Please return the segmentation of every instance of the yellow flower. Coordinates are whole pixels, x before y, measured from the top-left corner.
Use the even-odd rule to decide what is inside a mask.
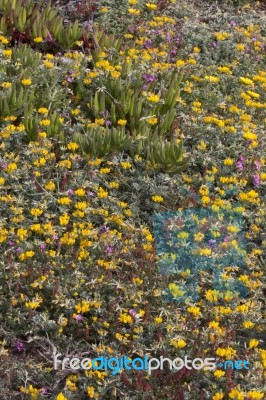
[[[10,82],[3,82],[1,85],[2,88],[7,89],[11,87],[12,85],[12,83]]]
[[[250,391],[246,393],[247,398],[251,399],[252,400],[260,400],[264,398],[264,393],[257,391]]]
[[[95,124],[102,125],[104,125],[105,121],[104,118],[100,118],[102,119],[95,119]]]
[[[254,83],[251,79],[243,77],[240,77],[239,80],[240,82],[246,84],[244,85],[249,85],[254,86]]]
[[[35,43],[39,43],[43,42],[43,41],[42,37],[38,37],[34,38],[34,40]]]
[[[245,44],[239,43],[237,44],[236,45],[236,49],[239,51],[244,51],[245,49]]]
[[[85,190],[82,188],[78,188],[80,189],[75,190],[75,193],[77,196],[81,196],[80,197],[85,195]]]
[[[38,109],[38,113],[43,114],[47,114],[48,113],[48,109],[44,107],[42,107]]]
[[[204,237],[204,234],[200,232],[195,234],[194,235],[194,240],[197,241],[202,241]]]
[[[154,320],[155,323],[158,324],[162,323],[163,322],[163,318],[161,317],[155,317]]]
[[[197,145],[197,149],[205,151],[203,150],[206,150],[207,145],[206,144],[204,141],[202,141]]]
[[[61,160],[58,164],[58,166],[63,168],[64,167],[70,169],[72,164],[71,165],[71,161],[67,160]]]
[[[205,75],[204,78],[206,80],[213,83],[218,83],[220,80],[220,78],[213,76],[209,75],[211,76]]]
[[[9,43],[8,39],[7,39],[3,36],[0,35],[0,43],[7,44]]]
[[[24,79],[22,80],[21,81],[22,85],[26,86],[31,85],[32,82],[31,79]]]
[[[152,10],[156,10],[157,8],[156,4],[151,3],[147,3],[145,4],[147,8]]]
[[[225,375],[225,371],[217,370],[214,372],[214,376],[217,378],[219,378]]]
[[[8,50],[10,49],[6,50],[3,50],[3,55],[6,57],[11,57],[12,53],[12,50]]]
[[[229,399],[236,400],[244,400],[244,396],[243,392],[236,389],[232,389],[229,394]]]
[[[10,172],[10,175],[13,171],[17,170],[17,164],[15,163],[9,163],[6,169],[9,174]]]
[[[175,65],[176,67],[180,67],[185,65],[185,61],[180,59],[176,61]]]
[[[218,347],[216,351],[216,355],[222,357],[231,357],[235,355],[236,353],[236,351],[232,348],[231,347],[223,348]]]
[[[41,209],[37,208],[31,208],[30,212],[32,216],[37,217],[43,214],[43,211]]]
[[[100,10],[101,13],[107,13],[108,11],[108,7],[104,6],[105,7],[101,7]]]
[[[194,53],[200,53],[201,51],[202,50],[198,47],[194,47],[193,50]]]
[[[71,203],[71,199],[68,197],[63,197],[57,200],[57,202],[58,204],[63,205],[69,205]]]
[[[192,307],[188,307],[187,311],[195,316],[199,316],[201,314],[200,309],[199,307],[195,306],[190,306]]]
[[[180,339],[178,340],[172,339],[170,342],[171,345],[178,349],[178,348],[182,348],[186,346],[186,342],[184,340]]]
[[[44,187],[45,187],[46,190],[52,191],[54,190],[56,186],[55,186],[54,182],[50,181],[46,183]]]
[[[120,163],[122,168],[125,169],[130,169],[132,166],[133,165],[129,162],[122,162]]]
[[[88,386],[87,389],[87,393],[90,398],[95,398],[95,390],[93,386]]]
[[[117,121],[117,123],[119,126],[123,126],[126,125],[127,121],[128,120],[120,119]]]
[[[165,199],[161,196],[152,196],[152,201],[158,203],[165,201],[163,200]]]
[[[218,33],[214,33],[214,35],[218,41],[222,41],[230,37],[231,35],[229,33],[225,32],[216,32]]]
[[[62,393],[62,392],[58,394],[56,398],[56,400],[68,400],[67,397],[65,397]]]
[[[40,125],[45,126],[49,126],[50,124],[50,120],[48,119],[44,119],[40,121]]]
[[[157,95],[153,93],[151,93],[148,97],[147,95],[147,100],[151,102],[158,103],[160,99],[161,98]]]
[[[250,339],[249,346],[250,349],[255,348],[259,345],[259,341],[255,339],[252,339],[251,341]]]
[[[1,177],[0,178],[0,185],[4,185],[5,183],[5,179]]]
[[[70,219],[69,215],[65,213],[66,214],[64,214],[61,216],[59,218],[60,225],[65,226],[63,225],[67,225]]]
[[[140,10],[132,8],[129,8],[128,10],[129,14],[138,16],[140,14]]]
[[[51,61],[45,60],[44,59],[43,64],[46,68],[50,69],[54,67],[54,65]]]
[[[80,109],[73,109],[72,111],[71,109],[71,114],[75,116],[80,114],[81,110],[80,112]]]
[[[120,185],[116,182],[110,182],[109,185],[110,188],[118,188],[119,186]]]
[[[74,151],[79,148],[79,145],[78,144],[74,142],[71,142],[67,144],[68,151],[69,150],[70,150]]]
[[[154,125],[157,124],[158,120],[156,117],[151,117],[147,119],[147,121],[150,125]]]
[[[189,237],[189,233],[185,232],[186,231],[182,231],[176,236],[182,239],[187,239]]]
[[[111,71],[111,76],[112,78],[116,78],[120,77],[121,73],[118,71]]]
[[[97,193],[97,196],[100,198],[104,198],[108,197],[108,192],[106,191],[101,187],[100,187]]]
[[[212,400],[221,400],[225,397],[224,396],[221,392],[219,392],[215,393],[212,397]]]
[[[231,76],[232,72],[229,67],[223,66],[217,68],[219,72],[229,74],[230,74]]]

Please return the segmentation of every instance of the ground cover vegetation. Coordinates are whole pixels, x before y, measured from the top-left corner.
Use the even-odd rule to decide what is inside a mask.
[[[38,2],[31,0],[0,0],[0,344],[1,366],[0,399],[60,400],[111,399],[175,399],[250,400],[263,398],[266,361],[263,318],[265,306],[264,276],[266,263],[265,206],[266,183],[265,134],[266,112],[266,39],[265,4],[261,1],[190,2],[182,0],[121,0]],[[149,375],[144,371],[121,371],[116,375],[103,370],[71,371],[52,368],[54,350],[67,357],[144,357],[215,357],[220,361],[246,359],[250,364],[250,370],[158,370]],[[195,272],[189,265],[176,265],[177,254],[191,247],[200,263],[236,250],[243,260],[241,267],[228,262],[220,271],[221,290],[213,287],[213,276],[219,266],[198,271],[198,299],[188,296],[184,301],[184,290]],[[156,247],[154,217],[160,222],[164,212],[178,212],[181,217],[164,225],[165,234],[175,238],[160,255]],[[237,233],[244,227],[245,247],[240,247]],[[212,225],[202,216],[207,209],[212,213]],[[158,267],[162,259],[168,273],[163,275]],[[242,294],[233,288],[232,281],[242,286]],[[219,240],[219,251],[215,254],[214,246]],[[187,216],[190,228],[181,219]]]

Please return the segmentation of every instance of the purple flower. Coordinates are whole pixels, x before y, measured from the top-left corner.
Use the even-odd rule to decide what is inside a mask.
[[[152,41],[153,40],[149,39],[147,40],[143,43],[143,47],[147,49],[152,47]]]
[[[239,158],[239,159],[236,164],[237,168],[239,171],[243,171],[244,167],[244,163],[245,159],[244,156],[241,155]]]
[[[76,315],[75,319],[78,321],[82,321],[84,318],[85,317],[81,314],[77,314],[79,315]]]
[[[110,228],[107,226],[103,226],[103,227],[99,229],[99,233],[103,233],[109,231]]]
[[[169,32],[167,32],[166,36],[166,40],[167,42],[171,41],[171,36]]]
[[[242,164],[239,160],[236,164],[237,168],[239,171],[243,171],[244,167],[243,162]]]
[[[74,191],[71,189],[69,189],[68,188],[67,193],[69,196],[74,195]]]
[[[155,79],[155,75],[151,74],[145,74],[147,73],[143,74],[143,76],[142,76],[144,80],[145,80],[149,83],[154,81]]]
[[[136,311],[134,309],[130,309],[129,312],[129,313],[131,316],[135,316],[136,315]]]
[[[46,395],[47,393],[47,388],[42,388],[41,390],[40,388],[40,392],[42,395]]]
[[[110,120],[106,120],[105,123],[106,126],[110,126],[111,125],[111,121]]]
[[[10,240],[8,243],[9,243],[9,246],[13,247],[15,244],[15,242]]]
[[[214,246],[216,244],[216,240],[212,239],[211,238],[208,242],[208,243],[210,246]]]
[[[44,243],[43,242],[40,246],[41,250],[45,250],[46,248],[46,244]]]
[[[15,250],[19,253],[21,253],[23,251],[21,247],[19,247]]]
[[[258,174],[255,174],[253,177],[253,182],[254,186],[259,186],[260,184],[260,178]]]
[[[106,253],[108,254],[112,254],[113,252],[113,247],[112,246],[108,246],[106,249]]]
[[[217,41],[216,43],[215,41],[210,44],[212,45],[210,46],[217,47]]]
[[[228,23],[232,26],[236,26],[236,22],[233,20],[232,20]]]
[[[54,234],[53,237],[54,240],[58,240],[59,238],[57,234]]]
[[[3,168],[7,168],[7,166],[8,164],[4,162],[1,166]]]
[[[23,341],[19,339],[16,346],[18,352],[19,352],[23,351],[24,347]]]
[[[228,242],[229,239],[228,236],[226,236],[223,238],[223,242]]]
[[[90,196],[94,197],[95,196],[94,192],[89,191],[88,194]]]
[[[261,171],[260,170],[261,165],[259,161],[256,160],[254,163],[257,171]]]

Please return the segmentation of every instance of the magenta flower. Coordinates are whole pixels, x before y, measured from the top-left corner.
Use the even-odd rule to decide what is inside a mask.
[[[255,174],[253,177],[253,182],[254,186],[259,186],[260,184],[260,178],[258,174]]]

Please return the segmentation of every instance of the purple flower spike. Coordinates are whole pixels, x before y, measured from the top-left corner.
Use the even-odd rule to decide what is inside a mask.
[[[23,351],[24,347],[23,341],[19,339],[17,344],[16,347],[18,352],[19,352]]]
[[[113,252],[113,247],[112,246],[108,246],[106,249],[106,253],[108,254],[112,254]]]
[[[257,171],[260,171],[261,166],[260,162],[256,160],[254,163]]]
[[[253,177],[253,182],[254,186],[259,186],[260,184],[260,178],[258,174],[255,174]]]

